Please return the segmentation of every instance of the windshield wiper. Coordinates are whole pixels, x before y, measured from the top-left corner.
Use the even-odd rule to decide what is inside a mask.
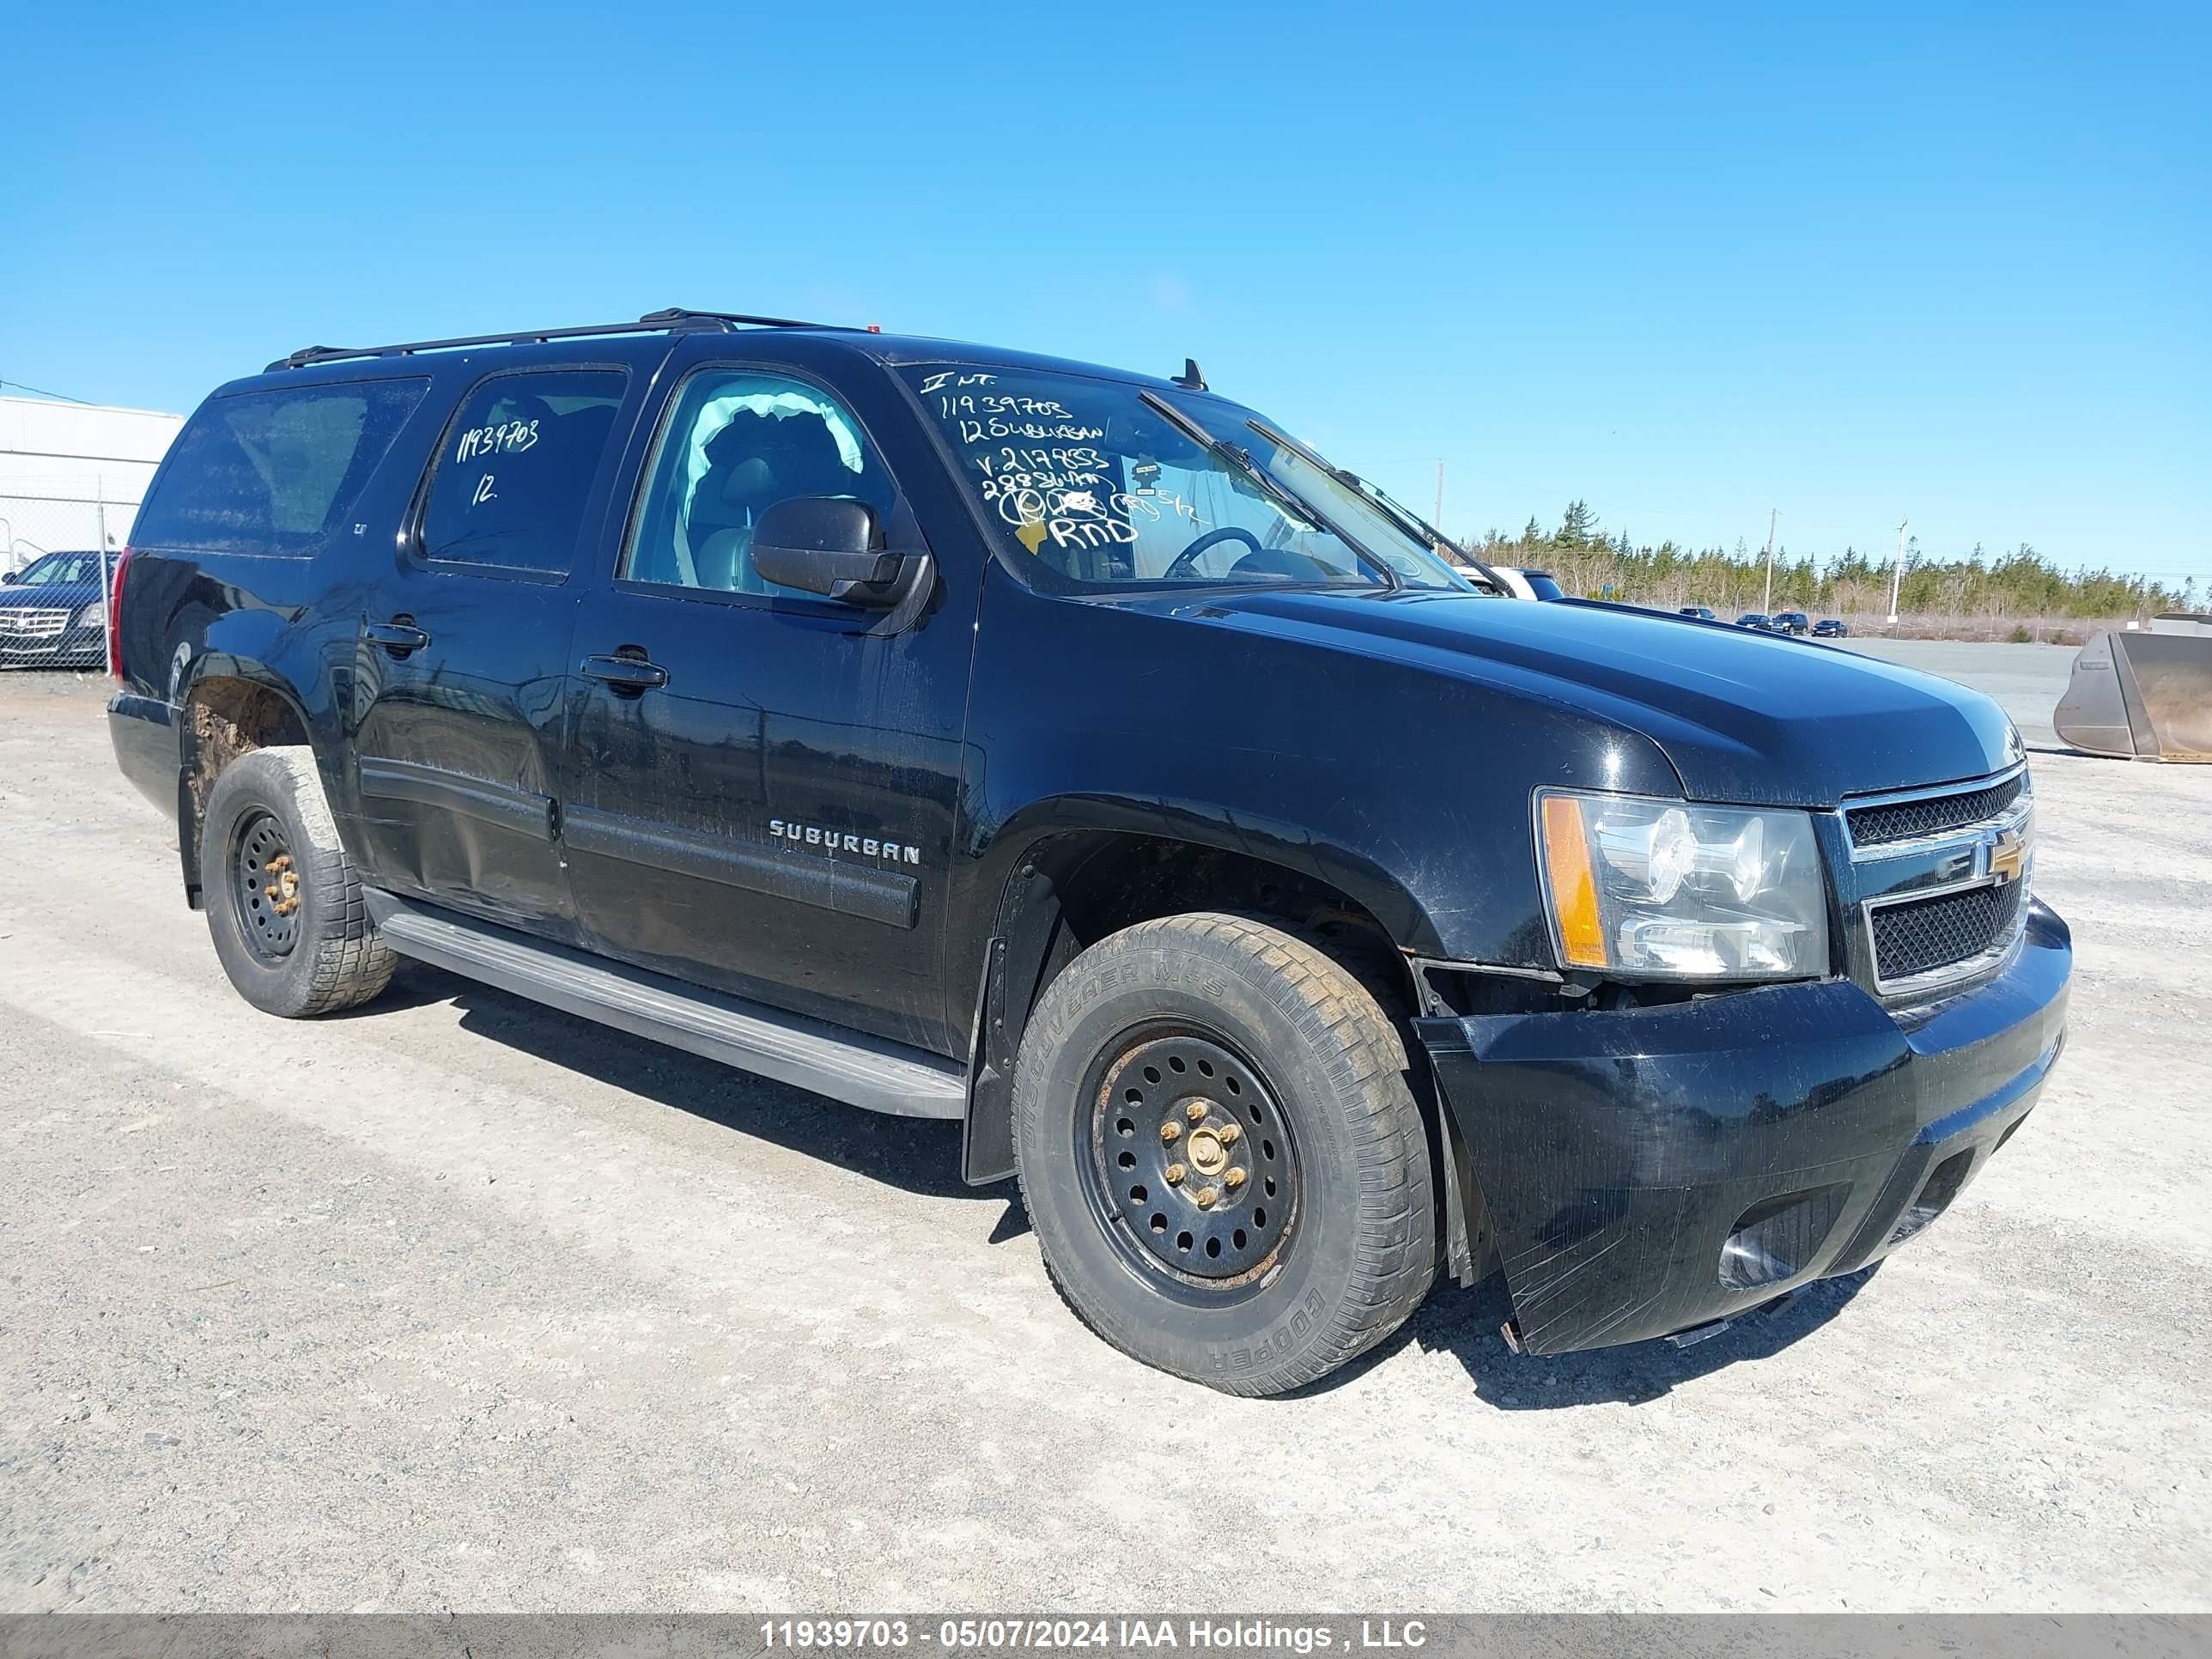
[[[1332,536],[1352,550],[1357,558],[1377,574],[1387,591],[1396,592],[1404,586],[1396,570],[1330,520],[1320,509],[1260,467],[1244,449],[1219,439],[1166,399],[1146,389],[1139,392],[1140,398],[1205,452],[1224,461],[1257,487],[1269,499]]]
[[[1458,558],[1477,571],[1498,595],[1510,595],[1510,589],[1484,561],[1449,540],[1442,532],[1395,500],[1376,484],[1346,468],[1334,465],[1303,442],[1255,418],[1247,422],[1257,434],[1300,456],[1309,464],[1366,500],[1413,539],[1424,544],[1432,554],[1449,563]]]

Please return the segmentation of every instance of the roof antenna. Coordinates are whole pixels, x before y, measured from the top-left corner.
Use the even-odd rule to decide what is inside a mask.
[[[1183,374],[1172,379],[1171,383],[1187,390],[1202,392],[1208,389],[1194,358],[1186,357]]]

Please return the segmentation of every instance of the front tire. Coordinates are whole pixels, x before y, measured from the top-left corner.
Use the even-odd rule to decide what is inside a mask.
[[[356,1006],[383,991],[397,963],[369,921],[359,880],[341,845],[309,747],[286,745],[252,750],[225,768],[210,790],[202,833],[203,896],[216,951],[235,989],[255,1007],[284,1018],[308,1018]]]
[[[1418,1306],[1435,1278],[1436,1240],[1428,1143],[1399,1033],[1352,973],[1310,943],[1255,919],[1206,912],[1140,923],[1087,949],[1049,986],[1025,1030],[1016,1073],[1015,1152],[1021,1188],[1052,1282],[1072,1309],[1104,1340],[1146,1364],[1236,1395],[1275,1395],[1322,1377],[1392,1334]]]

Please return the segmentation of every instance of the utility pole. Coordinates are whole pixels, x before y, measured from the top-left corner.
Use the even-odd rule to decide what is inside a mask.
[[[1443,459],[1439,458],[1437,464],[1435,514],[1431,522],[1439,532],[1443,532],[1443,513],[1444,465]]]
[[[1898,551],[1893,570],[1892,598],[1887,619],[1888,625],[1893,629],[1899,621],[1899,601],[1901,586],[1902,566],[1905,551],[1905,536],[1908,520],[1899,522]]]
[[[1778,515],[1778,509],[1770,508],[1770,531],[1765,551],[1765,574],[1762,614],[1771,615],[1771,600],[1772,556],[1776,520]]]

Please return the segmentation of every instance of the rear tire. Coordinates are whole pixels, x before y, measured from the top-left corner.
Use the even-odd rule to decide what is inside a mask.
[[[384,990],[397,963],[369,921],[358,878],[339,842],[309,747],[289,745],[253,750],[221,772],[209,796],[202,839],[203,895],[215,949],[234,987],[256,1008],[285,1018],[309,1018],[356,1006]]]
[[[1019,1182],[1050,1279],[1069,1307],[1108,1342],[1148,1364],[1238,1395],[1276,1395],[1321,1378],[1391,1334],[1418,1306],[1434,1279],[1437,1258],[1429,1146],[1398,1032],[1352,972],[1308,942],[1253,918],[1203,912],[1139,924],[1087,949],[1048,987],[1024,1033],[1017,1070],[1014,1131]]]

